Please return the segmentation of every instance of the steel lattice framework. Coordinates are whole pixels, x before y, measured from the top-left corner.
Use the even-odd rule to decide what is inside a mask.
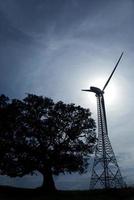
[[[105,89],[109,82],[122,57],[123,53],[122,53],[117,63],[108,80],[104,86],[103,90],[100,89],[96,87],[90,87],[90,90],[82,90],[84,91],[93,92],[96,94],[97,100],[97,105],[98,125],[98,138],[96,147],[95,154],[92,171],[90,183],[90,189],[103,188],[107,189],[110,188],[121,188],[126,186],[125,182],[123,180],[118,164],[108,136],[107,122],[106,117],[105,105],[104,98],[103,94]]]
[[[96,148],[95,155],[92,172],[90,183],[90,189],[101,188],[118,188],[126,186],[121,175],[121,173],[119,167],[117,163],[116,158],[109,139],[108,134],[106,117],[104,100],[103,95],[104,94],[97,94],[97,100],[98,120],[98,140]]]

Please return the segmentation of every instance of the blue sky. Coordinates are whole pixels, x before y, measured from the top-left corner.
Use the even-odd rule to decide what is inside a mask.
[[[51,0],[0,0],[0,94],[4,93],[11,98],[23,98],[26,93],[33,93],[53,98],[56,101],[61,100],[67,103],[73,102],[87,108],[90,108],[94,118],[96,119],[96,105],[95,98],[90,94],[81,92],[81,88],[88,88],[95,83],[97,87],[102,87],[111,72],[122,51],[125,52],[115,74],[105,92],[108,122],[109,136],[124,178],[127,183],[132,185],[134,182],[134,146],[133,148],[134,138],[133,129],[134,119],[133,115],[134,109],[133,102],[134,96],[133,92],[134,78],[134,58],[133,54],[134,50],[134,28],[133,24],[134,14],[134,0]],[[88,188],[90,173],[81,177],[77,175],[56,178],[56,182],[59,188],[64,185],[64,188],[71,188],[73,183],[76,188]],[[32,185],[41,184],[41,179],[37,176],[35,184],[35,178],[26,177],[20,180],[16,179],[9,179],[6,177],[1,177],[2,184]],[[99,79],[104,83],[100,85]]]

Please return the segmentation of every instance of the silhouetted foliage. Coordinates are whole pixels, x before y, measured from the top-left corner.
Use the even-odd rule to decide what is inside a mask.
[[[60,101],[55,104],[52,99],[36,95],[28,94],[26,98],[21,101],[16,99],[9,101],[9,99],[3,95],[0,96],[0,170],[1,174],[5,174],[11,177],[22,176],[32,173],[36,170],[40,172],[43,175],[44,179],[42,186],[45,190],[50,191],[54,190],[55,187],[52,175],[58,175],[59,173],[74,172],[84,173],[86,171],[88,164],[88,159],[93,149],[95,142],[95,122],[91,117],[91,113],[89,110],[73,104],[66,104]]]

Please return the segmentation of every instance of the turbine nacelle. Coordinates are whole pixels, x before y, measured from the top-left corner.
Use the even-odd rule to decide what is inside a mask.
[[[99,88],[92,86],[91,85],[90,89],[85,89],[81,91],[92,92],[94,92],[96,95],[100,95],[104,94],[104,91]]]
[[[92,86],[90,87],[90,91],[96,93],[94,94],[100,95],[104,94],[104,91],[99,88]]]

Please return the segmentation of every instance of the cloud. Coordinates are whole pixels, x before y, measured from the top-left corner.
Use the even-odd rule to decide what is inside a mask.
[[[7,43],[15,42],[15,43],[19,42],[24,43],[28,42],[27,43],[31,44],[31,42],[33,42],[32,38],[27,35],[27,34],[13,26],[13,25],[8,19],[2,11],[0,9],[0,23],[1,21],[0,26],[0,42],[2,46],[6,44],[7,46]]]

